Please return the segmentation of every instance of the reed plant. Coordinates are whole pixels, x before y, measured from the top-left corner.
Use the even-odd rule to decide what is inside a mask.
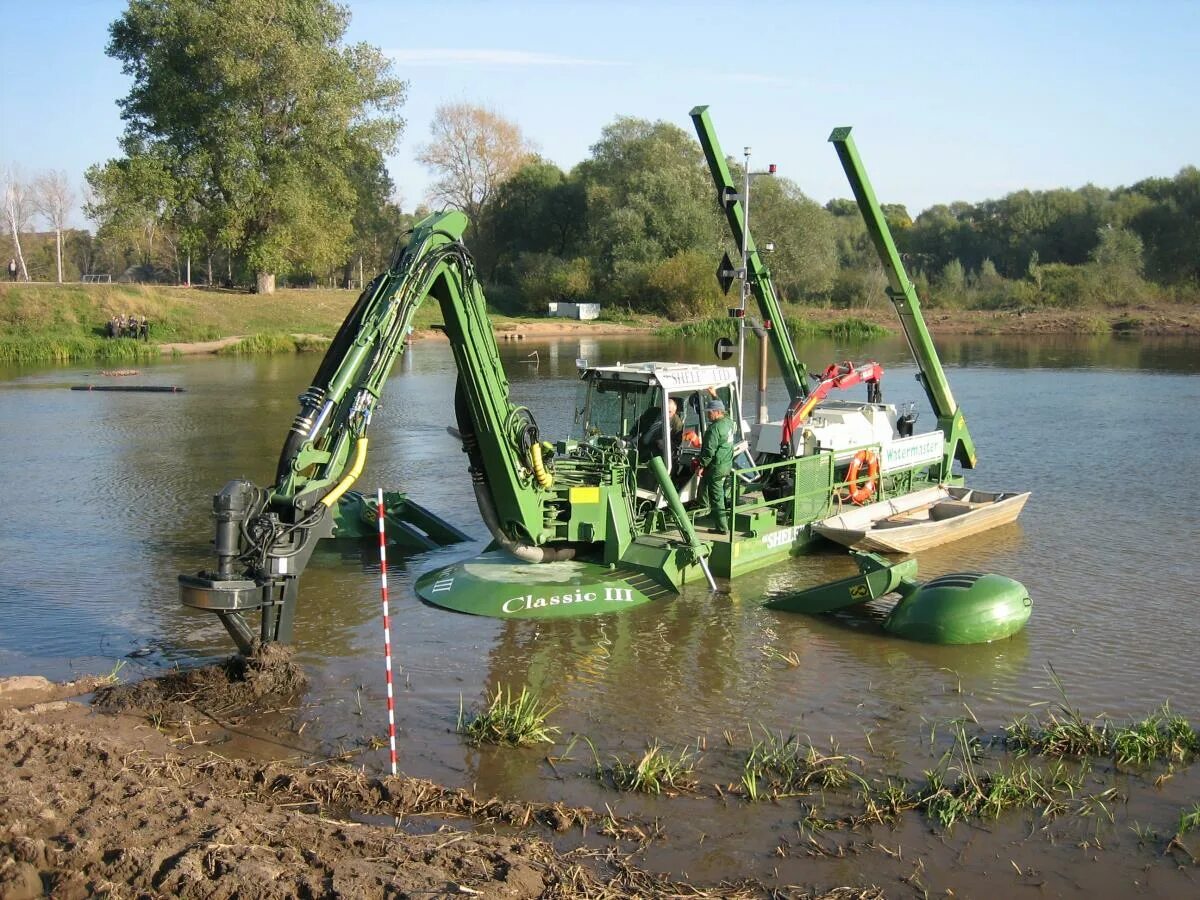
[[[324,350],[329,344],[328,339],[316,336],[303,335],[297,336],[285,333],[274,332],[255,334],[241,339],[235,343],[220,349],[217,355],[229,355],[233,356],[263,354],[293,353]]]
[[[596,763],[595,767],[596,777],[602,781],[608,780],[617,790],[633,792],[656,794],[694,790],[698,784],[695,774],[697,762],[697,753],[687,746],[673,752],[664,748],[656,741],[648,746],[641,756],[626,760],[615,756],[613,765],[607,767],[602,764],[594,746],[589,740]]]
[[[786,322],[789,333],[792,337],[821,338],[831,338],[846,341],[865,341],[888,336],[891,332],[885,328],[852,316],[835,322],[815,322],[804,318],[788,316]],[[715,317],[663,326],[655,330],[655,335],[666,338],[687,338],[710,339],[730,336],[735,326],[728,317]]]
[[[1200,802],[1194,805],[1189,809],[1185,809],[1181,811],[1176,830],[1176,835],[1181,836],[1200,829]]]
[[[523,686],[519,695],[514,696],[510,688],[497,685],[486,709],[473,715],[465,713],[461,696],[456,732],[466,735],[469,743],[476,745],[485,743],[514,746],[522,746],[551,742],[560,729],[546,724],[546,719],[557,707],[543,702]]]
[[[987,770],[980,765],[978,745],[966,733],[965,724],[954,723],[954,743],[934,769],[926,772],[926,787],[918,795],[916,807],[945,828],[971,817],[995,818],[1007,810],[1021,808],[1040,809],[1044,817],[1068,811],[1067,800],[1077,797],[1089,770],[1083,766],[1072,769],[1060,760],[1043,770],[1035,768],[1026,761],[1020,761],[1007,769]],[[1116,792],[1109,791],[1085,801],[1110,799]]]
[[[742,785],[745,794],[752,803],[766,797],[773,799],[805,793],[814,788],[839,788],[855,782],[865,787],[866,783],[852,768],[861,764],[861,759],[841,753],[836,742],[831,741],[829,753],[823,752],[810,743],[801,742],[796,735],[785,736],[764,730],[762,739],[753,741],[750,752],[743,766]]]
[[[1063,701],[1052,708],[1045,720],[1022,716],[1005,727],[1007,746],[1021,753],[1030,752],[1049,756],[1070,757],[1111,756],[1121,766],[1147,766],[1157,761],[1186,763],[1200,756],[1200,736],[1187,719],[1172,712],[1167,702],[1144,719],[1121,725],[1106,721],[1088,721],[1068,702],[1065,689],[1051,667],[1047,667]]]
[[[0,363],[25,364],[46,362],[67,363],[85,360],[96,360],[104,362],[133,362],[146,361],[161,358],[162,352],[159,346],[130,339],[110,339],[80,335],[40,336],[0,336]]]
[[[1019,718],[1005,728],[1007,746],[1019,752],[1029,752],[1058,757],[1068,756],[1077,757],[1106,755],[1109,747],[1109,737],[1106,725],[1087,720],[1070,704],[1064,685],[1051,665],[1047,664],[1047,670],[1062,700],[1052,707],[1045,721],[1025,716]]]

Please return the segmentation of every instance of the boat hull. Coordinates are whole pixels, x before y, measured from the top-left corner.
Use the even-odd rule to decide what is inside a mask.
[[[1029,492],[990,493],[951,488],[914,505],[896,510],[897,503],[875,504],[879,509],[864,508],[814,523],[813,530],[825,538],[855,550],[899,554],[911,554],[1015,522],[1030,496]]]

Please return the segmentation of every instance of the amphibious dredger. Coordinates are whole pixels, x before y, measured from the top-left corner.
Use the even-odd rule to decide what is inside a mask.
[[[373,500],[349,490],[366,461],[368,425],[386,379],[401,352],[417,308],[431,296],[440,306],[458,372],[454,418],[482,519],[493,540],[482,555],[426,573],[416,581],[417,594],[431,604],[467,613],[501,617],[545,617],[611,612],[675,593],[687,580],[733,577],[796,553],[817,539],[809,526],[843,504],[875,502],[941,484],[961,484],[952,464],[973,469],[976,453],[921,316],[920,307],[846,128],[835,132],[832,139],[889,278],[888,295],[896,308],[938,425],[932,432],[915,433],[915,415],[883,402],[878,365],[830,365],[814,388],[796,354],[768,271],[746,226],[745,210],[704,106],[691,113],[743,265],[722,275],[742,281],[742,302],[730,311],[730,322],[744,338],[747,298],[754,297],[761,317],[749,324],[773,350],[793,402],[780,420],[767,421],[764,374],[760,374],[759,420],[752,425],[743,418],[739,367],[659,362],[580,367],[580,398],[573,435],[555,438],[542,434],[532,411],[513,404],[473,262],[462,240],[468,221],[460,212],[435,213],[418,224],[381,274],[366,287],[336,335],[299,407],[269,488],[232,480],[214,498],[216,569],[179,577],[182,603],[216,613],[244,653],[258,641],[290,641],[301,576],[319,539],[355,533],[380,513]],[[697,477],[691,467],[707,425],[702,400],[721,398],[740,436],[727,533],[696,526]],[[406,497],[389,494],[384,511],[408,546],[427,547],[462,540],[466,536]],[[826,393],[861,381],[868,386],[868,402],[827,399]],[[670,399],[685,419],[682,432],[668,415]],[[257,634],[245,617],[259,615]]]

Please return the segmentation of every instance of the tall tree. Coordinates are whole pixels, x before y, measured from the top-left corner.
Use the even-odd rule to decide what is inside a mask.
[[[589,235],[593,270],[602,274],[614,297],[632,300],[650,266],[689,250],[701,250],[719,258],[725,232],[701,149],[693,137],[676,125],[621,116],[604,128],[599,141],[591,147],[592,157],[579,164],[574,174],[586,187]]]
[[[760,249],[772,240],[776,249],[767,259],[775,285],[786,298],[792,301],[817,295],[826,295],[832,288],[837,271],[836,223],[832,214],[804,195],[796,184],[785,178],[757,178],[751,189],[750,231]]]
[[[553,163],[535,157],[497,189],[483,214],[479,230],[483,239],[475,244],[481,267],[493,277],[510,280],[499,268],[506,264],[510,267],[522,253],[552,254],[563,259],[574,255],[586,232],[586,204],[583,186],[578,179],[568,177]]]
[[[430,200],[460,209],[474,220],[488,203],[498,187],[534,157],[533,147],[524,137],[516,124],[485,107],[468,104],[445,104],[436,109],[431,126],[432,141],[418,149],[417,159],[438,177],[430,192]]]
[[[21,273],[22,280],[29,281],[28,269],[20,240],[22,232],[26,231],[33,212],[32,197],[28,186],[15,166],[7,169],[4,174],[2,187],[3,197],[3,224],[10,232],[15,256]]]
[[[289,268],[326,269],[345,258],[357,199],[351,169],[365,155],[381,156],[392,148],[404,125],[397,113],[404,99],[405,84],[391,76],[391,65],[379,50],[364,44],[342,45],[350,12],[329,0],[131,0],[123,16],[111,25],[108,52],[134,80],[129,95],[120,102],[126,129],[122,147],[130,159],[147,154],[165,162],[176,186],[171,195],[206,211],[212,242],[237,249],[255,275],[259,291],[273,291],[276,272]]]
[[[35,179],[33,201],[35,206],[55,232],[56,242],[56,270],[58,283],[63,283],[63,234],[69,212],[75,198],[70,182],[64,171],[52,171]]]
[[[177,205],[177,193],[180,183],[172,174],[170,163],[153,154],[141,153],[119,160],[113,160],[102,166],[91,166],[85,174],[91,199],[84,206],[85,214],[99,224],[98,237],[104,242],[114,242],[134,255],[137,264],[146,268],[155,267],[155,243],[163,229],[170,226],[170,215]]]

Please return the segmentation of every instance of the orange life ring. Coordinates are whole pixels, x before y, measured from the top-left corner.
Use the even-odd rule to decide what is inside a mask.
[[[849,499],[857,505],[861,505],[871,498],[875,493],[879,474],[878,458],[872,451],[863,449],[857,452],[853,458],[847,471],[846,482],[850,492]],[[857,484],[860,471],[865,464],[867,468],[867,479],[861,486]]]

